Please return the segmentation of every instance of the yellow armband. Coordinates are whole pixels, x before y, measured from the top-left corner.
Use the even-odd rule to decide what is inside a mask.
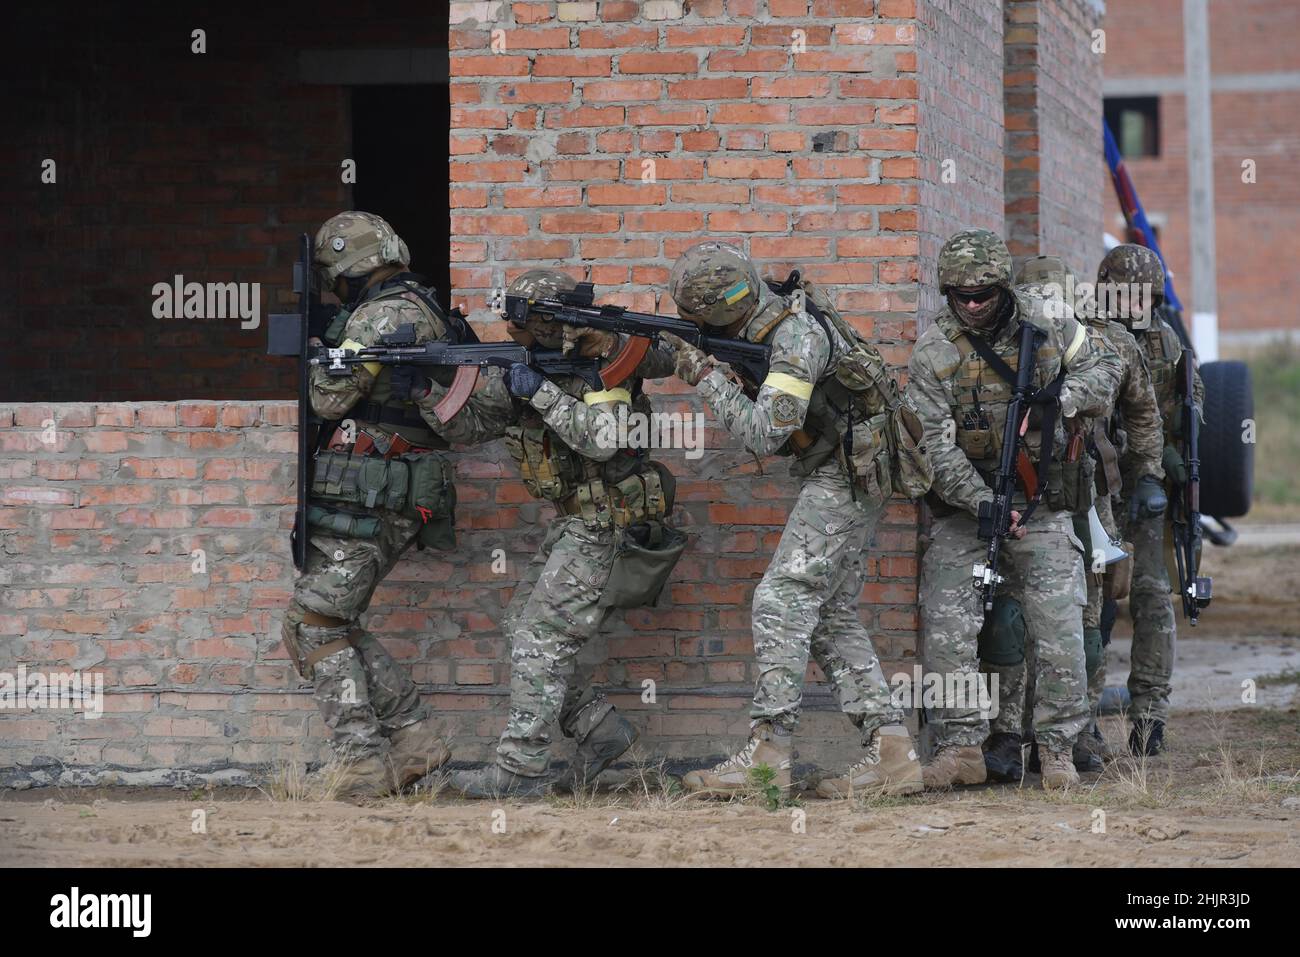
[[[631,403],[631,396],[629,390],[621,388],[607,390],[587,392],[582,399],[587,406],[608,402],[616,402]]]
[[[772,372],[764,380],[763,385],[794,396],[806,401],[810,399],[814,388],[813,384],[784,373]]]

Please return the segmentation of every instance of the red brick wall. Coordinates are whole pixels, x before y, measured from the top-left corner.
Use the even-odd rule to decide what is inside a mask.
[[[1300,185],[1291,172],[1291,159],[1300,149],[1300,89],[1212,93],[1218,303],[1220,330],[1226,334],[1297,328],[1294,304],[1300,297],[1300,278],[1293,264],[1300,260]],[[1300,6],[1289,0],[1213,0],[1209,6],[1210,53],[1215,78],[1240,75],[1300,71]],[[1203,310],[1206,306],[1192,302],[1188,221],[1185,104],[1181,93],[1160,96],[1160,156],[1125,160],[1149,216],[1161,220],[1161,243],[1185,308]],[[1105,73],[1107,80],[1183,76],[1181,0],[1152,0],[1142,5],[1112,3],[1107,6]],[[1123,239],[1123,221],[1111,187],[1106,183],[1104,228]],[[1242,183],[1242,160],[1256,161],[1256,183]]]
[[[1060,255],[1083,277],[1092,274],[1103,252],[1101,196],[1105,174],[1101,133],[1101,55],[1093,52],[1093,31],[1100,25],[1091,5],[1083,0],[1006,0],[1006,18],[1004,95],[1007,131],[1005,208],[1008,244],[1017,259],[1043,254]]]
[[[979,0],[920,0],[916,3],[918,34],[917,66],[920,89],[921,173],[920,200],[920,245],[921,315],[931,312],[941,304],[937,290],[936,265],[939,248],[952,232],[965,227],[982,227],[1000,231],[1003,226],[1003,26],[1000,5]]]
[[[292,523],[293,403],[190,402],[0,406],[0,545],[11,558],[0,569],[0,670],[102,672],[107,713],[95,721],[64,711],[0,712],[0,766],[30,767],[52,758],[75,769],[241,768],[321,753],[326,734],[313,705],[278,644],[279,622],[293,583],[286,528]],[[745,732],[753,674],[749,602],[784,522],[793,483],[782,475],[734,480],[738,455],[709,455],[693,474],[673,453],[664,457],[684,479],[675,521],[693,536],[663,607],[614,614],[582,658],[597,663],[596,678],[646,731],[646,752],[674,757],[714,754]],[[509,655],[496,625],[522,569],[538,544],[550,509],[528,499],[498,447],[457,455],[460,545],[455,554],[411,551],[379,587],[364,622],[412,672],[464,760],[485,759],[504,722]],[[883,655],[896,662],[912,654],[915,568],[910,506],[894,505],[870,558],[863,613]],[[824,687],[810,686],[804,740],[810,755],[851,749],[852,737]],[[655,704],[640,700],[646,678],[658,685]],[[493,551],[504,549],[507,565],[499,574],[493,571]],[[205,550],[206,570],[194,572],[195,549]]]

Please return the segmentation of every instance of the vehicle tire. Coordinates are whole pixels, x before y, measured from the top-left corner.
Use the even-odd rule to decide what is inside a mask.
[[[1204,422],[1199,435],[1200,485],[1200,504],[1202,513],[1218,518],[1240,517],[1249,511],[1253,493],[1255,443],[1243,440],[1247,421],[1254,418],[1253,390],[1248,366],[1242,361],[1216,361],[1200,366],[1205,392]]]

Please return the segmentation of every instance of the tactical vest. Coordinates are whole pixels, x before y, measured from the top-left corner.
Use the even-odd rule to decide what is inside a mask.
[[[363,430],[385,443],[398,434],[415,449],[386,459],[375,453],[358,455],[351,450],[318,450],[313,463],[308,522],[314,531],[346,537],[375,538],[383,526],[377,510],[386,510],[420,522],[417,544],[447,550],[455,547],[454,512],[456,501],[453,464],[435,450],[447,444],[431,430],[412,402],[392,396],[390,368],[382,367],[370,394],[351,408],[346,416],[353,421],[358,437]],[[430,319],[435,329],[446,330],[447,324],[439,309],[418,290],[394,277],[370,290],[360,304],[398,298],[412,302]],[[337,314],[321,338],[331,346],[337,346],[343,338],[346,325],[355,308],[344,308]]]
[[[986,482],[990,483],[999,466],[1007,409],[1014,387],[989,366],[969,342],[969,333],[956,318],[944,311],[936,320],[942,332],[960,351],[961,357],[956,376],[952,413],[956,426],[956,443]],[[1053,510],[1076,510],[1089,492],[1081,458],[1067,469],[1063,461],[1066,446],[1058,420],[1044,497]],[[1018,337],[1015,332],[1023,318],[1023,305],[1018,302],[1016,312],[996,339],[988,343],[1013,373],[1018,371]],[[1048,339],[1037,349],[1033,382],[1035,389],[1045,389],[1055,379],[1063,360],[1060,349]],[[1031,463],[1038,466],[1042,439],[1040,409],[1036,406],[1030,410],[1028,428],[1021,445]]]
[[[1177,365],[1183,351],[1182,344],[1174,330],[1167,324],[1156,319],[1150,328],[1135,333],[1145,353],[1166,435],[1168,439],[1171,423],[1176,421],[1179,405]]]
[[[517,424],[507,428],[502,440],[531,496],[554,502],[562,515],[580,515],[587,524],[602,527],[621,527],[651,520],[662,520],[670,509],[674,480],[665,467],[649,461],[647,450],[621,449],[604,463],[584,456],[567,446],[546,424],[540,412],[526,405]],[[593,390],[578,376],[556,376],[550,380],[568,395],[581,399]],[[652,408],[638,378],[632,384],[631,412],[649,418]]]
[[[368,397],[361,400],[349,411],[347,417],[356,422],[358,429],[379,430],[388,435],[399,434],[413,445],[425,448],[446,448],[446,443],[432,431],[413,403],[406,398],[393,396],[391,387],[392,369],[386,366],[378,373]],[[364,298],[354,306],[341,309],[324,334],[323,340],[332,346],[337,346],[342,339],[347,322],[353,312],[362,305],[393,299],[403,299],[416,305],[437,330],[447,330],[448,322],[440,310],[415,284],[398,281],[399,277],[392,277],[367,292]]]

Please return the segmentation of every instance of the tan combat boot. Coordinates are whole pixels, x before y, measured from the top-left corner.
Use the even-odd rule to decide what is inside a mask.
[[[349,801],[383,797],[397,789],[388,755],[370,753],[355,758],[337,758],[314,773],[309,779],[310,793],[314,799]]]
[[[1074,764],[1071,751],[1054,751],[1040,747],[1042,783],[1044,789],[1049,790],[1064,789],[1078,784],[1080,779]]]
[[[784,795],[788,794],[791,787],[792,745],[792,734],[763,721],[753,728],[747,745],[738,753],[709,770],[689,771],[683,778],[683,785],[691,792],[705,792],[721,794],[741,792],[753,786],[750,769],[764,764],[777,772],[772,782]]]
[[[389,757],[398,788],[408,787],[447,762],[452,753],[434,731],[432,719],[427,718],[395,731],[390,737],[391,747]]]
[[[880,728],[873,735],[865,757],[850,767],[845,775],[834,778],[824,779],[818,784],[817,793],[824,798],[845,798],[857,793],[900,795],[920,792],[924,787],[921,767],[909,732],[901,725],[891,725]]]
[[[978,746],[942,748],[931,761],[922,768],[924,787],[932,789],[940,789],[960,785],[971,785],[984,783],[988,777],[982,749]]]

